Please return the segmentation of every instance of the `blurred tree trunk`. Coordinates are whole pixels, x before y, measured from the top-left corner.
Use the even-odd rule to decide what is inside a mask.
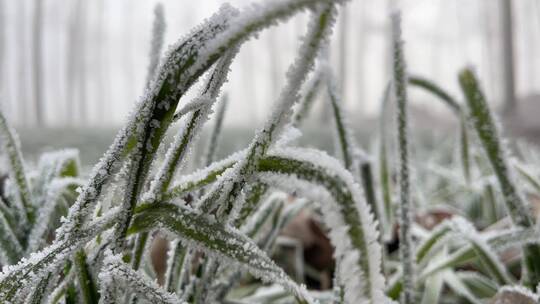
[[[33,29],[32,34],[33,46],[32,61],[34,93],[33,99],[34,105],[35,119],[36,119],[35,123],[38,127],[44,125],[44,103],[42,81],[42,75],[43,71],[42,64],[42,31],[43,21],[42,23],[43,13],[42,0],[35,0],[33,10]]]
[[[367,7],[366,2],[362,1],[361,3],[361,8],[359,20],[355,20],[359,26],[360,30],[356,30],[358,34],[356,36],[358,40],[358,50],[356,55],[358,58],[358,68],[357,77],[354,82],[357,89],[356,100],[353,101],[357,104],[359,117],[365,114],[366,98],[366,94],[365,90],[366,86],[365,81],[365,57],[367,52],[366,35],[367,35],[366,8]],[[354,27],[358,29],[358,25]]]
[[[339,56],[338,60],[339,62],[339,72],[338,84],[340,95],[344,103],[345,98],[345,94],[347,71],[347,66],[346,68],[348,54],[347,49],[348,45],[347,41],[348,33],[348,7],[345,5],[341,7],[339,18],[340,24],[339,31],[339,48],[338,52]]]
[[[106,119],[105,114],[106,113],[104,105],[105,105],[105,79],[103,69],[104,58],[103,52],[105,37],[105,23],[104,25],[105,17],[104,0],[96,0],[97,12],[97,27],[94,41],[96,50],[95,55],[95,67],[94,65],[95,72],[94,76],[97,84],[97,93],[94,97],[96,101],[96,107],[97,119],[99,123],[103,123]]]
[[[5,48],[6,50],[5,28],[8,23],[4,21],[7,16],[5,12],[6,8],[5,4],[4,4],[3,0],[0,0],[0,106],[4,105],[3,106],[2,110],[7,112],[7,108],[8,102],[6,96],[5,90],[7,87],[4,81],[4,75],[6,72],[4,67],[6,67],[4,58],[6,53]]]
[[[78,116],[82,121],[85,117],[85,93],[84,72],[85,74],[84,65],[85,50],[84,41],[84,24],[85,22],[83,8],[83,0],[76,0],[75,6],[72,10],[68,27],[67,50],[67,81],[66,85],[67,89],[67,101],[66,108],[68,125],[74,125]],[[80,114],[77,115],[77,109]]]
[[[515,90],[515,72],[514,68],[513,31],[512,8],[511,0],[500,0],[501,24],[502,30],[501,51],[502,49],[503,81],[502,86],[504,89],[503,98],[504,106],[503,110],[506,115],[516,111],[517,105]]]
[[[25,125],[28,117],[27,104],[28,99],[27,80],[27,62],[26,53],[27,49],[26,44],[26,33],[27,35],[26,26],[26,9],[25,0],[21,0],[19,1],[15,1],[17,4],[17,29],[18,31],[16,36],[17,42],[17,76],[17,104],[18,116],[20,125]]]

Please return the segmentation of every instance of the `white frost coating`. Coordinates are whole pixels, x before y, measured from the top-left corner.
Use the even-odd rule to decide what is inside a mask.
[[[120,211],[118,208],[113,208],[101,217],[85,226],[76,237],[56,240],[49,246],[37,252],[32,253],[28,258],[23,258],[15,265],[7,265],[3,267],[0,276],[0,284],[3,288],[0,289],[0,300],[4,302],[8,302],[19,294],[25,294],[28,289],[33,288],[34,283],[50,272],[55,273],[76,250],[78,250],[99,233],[112,225],[118,218]]]
[[[503,231],[488,231],[481,234],[481,235],[496,251],[501,251],[510,247],[515,246],[522,246],[528,244],[540,244],[540,232],[537,225],[529,228],[520,228],[506,229]]]
[[[218,62],[212,72],[209,76],[205,86],[202,91],[199,98],[192,102],[193,106],[188,106],[188,108],[199,108],[194,112],[190,113],[185,123],[175,137],[174,141],[168,150],[163,164],[151,184],[150,190],[144,195],[143,200],[148,201],[155,201],[161,199],[161,194],[168,190],[170,182],[174,174],[184,162],[185,156],[191,149],[193,140],[199,135],[204,123],[208,121],[209,115],[212,107],[216,101],[222,86],[227,80],[229,70],[234,58],[238,52],[238,48],[234,48],[226,53]]]
[[[254,36],[259,31],[266,27],[277,24],[277,22],[282,21],[290,17],[299,11],[308,8],[314,8],[317,3],[331,3],[338,4],[346,2],[348,0],[276,0],[272,1],[264,1],[260,3],[254,3],[242,9],[240,13],[235,18],[231,20],[228,29],[219,34],[198,53],[201,59],[192,69],[197,71],[203,63],[220,49],[223,45],[227,45],[241,43],[249,37],[245,37],[246,28],[257,28],[250,36]],[[236,40],[241,39],[241,41]]]
[[[177,296],[164,290],[155,282],[144,277],[139,273],[135,271],[128,265],[122,262],[121,257],[116,255],[112,255],[110,251],[105,253],[104,265],[101,272],[99,275],[99,279],[103,281],[100,285],[102,286],[108,283],[112,283],[113,280],[122,282],[128,285],[129,289],[152,303],[182,304],[186,303],[180,300]]]
[[[155,77],[156,71],[159,65],[160,57],[163,44],[166,27],[166,23],[165,19],[163,6],[162,3],[156,3],[154,10],[154,19],[152,31],[152,35],[151,46],[149,56],[150,60],[147,72],[146,81],[148,87],[151,83],[152,79]]]
[[[171,190],[167,193],[167,197],[172,198],[177,197],[179,193],[183,193],[183,189],[191,184],[195,184],[204,179],[211,174],[211,172],[230,166],[244,158],[247,152],[247,149],[234,153],[223,160],[217,161],[205,168],[200,169],[188,175],[185,175],[179,178],[179,180],[173,185]]]
[[[330,66],[327,60],[323,60],[321,63],[321,70],[325,79],[329,98],[334,114],[334,119],[337,127],[333,128],[335,134],[335,139],[334,141],[335,149],[341,156],[344,161],[346,168],[353,173],[353,176],[358,180],[360,179],[359,164],[360,160],[358,156],[357,150],[360,150],[354,138],[353,129],[351,128],[342,106],[343,101],[339,95],[336,82]]]
[[[209,216],[191,208],[182,206],[178,206],[171,210],[163,210],[158,213],[142,219],[135,218],[133,225],[137,226],[137,221],[144,221],[145,225],[159,225],[165,231],[180,239],[184,245],[190,248],[204,252],[208,257],[215,257],[246,268],[250,273],[266,282],[272,282],[280,284],[293,293],[311,303],[315,303],[303,285],[299,286],[254,243],[247,237],[234,228],[222,225]],[[147,220],[154,220],[153,224]]]
[[[231,170],[227,170],[209,193],[202,198],[200,205],[202,210],[209,211],[218,206],[225,208],[234,201],[238,193],[232,193],[231,189],[237,191],[240,187],[232,187],[237,183],[241,184],[251,179],[258,159],[265,154],[269,147],[275,140],[285,126],[290,120],[293,105],[298,101],[300,89],[313,65],[321,46],[326,44],[336,17],[336,9],[332,4],[324,7],[320,7],[312,14],[307,33],[303,38],[297,57],[287,72],[287,83],[280,93],[278,100],[262,129],[258,131],[249,147],[249,151],[246,157],[237,163]],[[265,12],[267,8],[259,7],[250,14],[257,15]],[[287,3],[287,1],[276,1],[271,4],[277,6]],[[231,28],[239,25],[233,22]],[[247,25],[242,22],[238,22],[243,27]]]
[[[470,241],[482,262],[487,264],[485,265],[499,283],[511,283],[510,275],[507,271],[505,266],[496,255],[491,247],[477,231],[473,225],[465,219],[459,217],[453,221],[452,230],[457,232],[462,237]]]
[[[76,170],[80,169],[79,152],[77,149],[64,149],[55,151],[43,153],[40,157],[38,164],[38,169],[39,173],[33,185],[33,191],[37,192],[40,199],[36,202],[39,206],[45,203],[43,200],[46,195],[46,188],[49,183],[60,174],[71,162],[75,163]]]
[[[172,103],[178,100],[165,99],[156,104],[158,100],[157,96],[165,81],[172,81],[180,63],[185,63],[187,54],[175,52],[182,44],[195,45],[199,39],[203,41],[208,38],[204,35],[212,35],[214,29],[237,13],[231,6],[224,6],[220,11],[195,29],[185,38],[179,40],[167,53],[165,62],[161,65],[159,74],[152,83],[147,91],[137,104],[124,128],[119,132],[113,143],[92,171],[88,183],[75,203],[70,209],[68,219],[62,227],[61,236],[68,237],[79,229],[83,222],[91,212],[104,184],[109,180],[111,174],[115,172],[121,163],[122,154],[133,135],[140,134],[150,121],[154,107],[162,109],[168,109]],[[186,77],[182,77],[183,82],[178,84],[180,93],[184,92],[187,88]],[[138,151],[143,143],[138,142],[135,147]],[[203,29],[212,29],[210,34]],[[196,36],[197,33],[201,33],[203,37]],[[188,74],[192,72],[189,68]]]
[[[288,125],[287,125],[277,141],[276,140],[275,146],[285,146],[289,145],[298,139],[302,136],[302,132],[291,124],[290,124]]]
[[[12,229],[9,223],[4,214],[5,213],[0,212],[0,263],[3,265],[8,265],[16,263],[23,253],[23,249],[15,233]]]
[[[8,169],[9,176],[15,186],[17,198],[12,202],[16,210],[17,217],[20,222],[21,227],[26,227],[29,219],[28,217],[34,204],[28,181],[25,172],[24,163],[17,134],[13,128],[9,125],[2,112],[0,110],[0,144],[3,151],[8,157]]]
[[[47,188],[47,191],[44,197],[43,205],[39,210],[37,217],[36,223],[33,227],[28,238],[28,245],[26,251],[28,253],[34,252],[46,242],[45,234],[50,227],[50,222],[53,218],[53,215],[57,206],[63,199],[62,195],[68,186],[73,186],[71,185],[79,186],[83,184],[82,180],[74,178],[60,178],[52,180],[52,181]]]
[[[322,168],[327,173],[340,178],[345,183],[353,198],[358,217],[361,222],[363,232],[364,242],[367,246],[367,252],[360,252],[352,244],[348,233],[349,227],[344,218],[342,208],[323,186],[303,181],[294,176],[287,176],[275,173],[259,173],[259,178],[272,185],[288,191],[299,191],[301,195],[320,202],[325,223],[330,229],[330,238],[335,248],[335,258],[342,261],[338,267],[339,274],[345,284],[345,295],[347,303],[384,303],[388,300],[384,294],[384,277],[381,272],[381,247],[378,241],[378,232],[376,228],[377,224],[374,220],[369,206],[364,200],[360,186],[356,183],[350,172],[343,168],[339,161],[320,151],[308,149],[293,148],[277,149],[270,151],[271,155],[313,163]],[[359,266],[366,257],[369,267],[369,274],[364,273]],[[364,292],[366,286],[363,277],[370,282],[370,288],[368,296]]]
[[[265,221],[269,218],[268,213],[274,212],[275,205],[286,200],[287,196],[283,193],[279,192],[277,193],[273,193],[263,202],[255,213],[251,216],[249,218],[245,224],[241,226],[240,231],[249,236],[253,239],[259,235],[256,234],[258,226],[261,226],[261,221]]]
[[[533,293],[530,289],[525,287],[521,285],[516,285],[508,286],[508,285],[500,288],[498,292],[500,294],[507,292],[512,293],[517,293],[529,298],[533,301],[535,302],[539,302],[540,300],[540,296],[537,294]]]
[[[189,102],[180,109],[175,115],[179,116],[179,117],[184,115],[190,112],[201,109],[205,106],[211,104],[213,104],[213,100],[207,96],[202,96],[198,97]]]

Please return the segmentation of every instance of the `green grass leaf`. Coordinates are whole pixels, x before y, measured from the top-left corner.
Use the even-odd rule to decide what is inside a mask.
[[[505,205],[512,220],[515,225],[527,227],[534,226],[535,222],[531,215],[527,204],[511,176],[512,167],[509,167],[504,147],[500,140],[500,136],[493,117],[478,83],[475,74],[469,69],[464,69],[459,75],[459,81],[467,102],[470,117],[498,180],[503,195],[505,199]],[[540,281],[540,245],[536,244],[529,244],[524,247],[524,251],[523,258],[526,269],[526,285],[534,289]]]
[[[159,226],[175,234],[188,244],[202,249],[209,254],[216,254],[246,267],[253,274],[266,280],[280,284],[300,297],[310,299],[305,290],[292,281],[274,262],[249,239],[234,229],[224,227],[219,223],[214,221],[208,216],[199,214],[185,207],[164,203],[160,204],[147,204],[137,207],[132,224],[128,231],[132,234],[149,230]]]

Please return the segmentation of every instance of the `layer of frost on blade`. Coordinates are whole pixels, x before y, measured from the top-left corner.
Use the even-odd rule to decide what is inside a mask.
[[[322,152],[308,149],[289,148],[272,150],[270,155],[302,161],[317,167],[322,171],[343,181],[347,187],[342,191],[349,191],[353,199],[352,201],[337,201],[325,188],[325,184],[318,185],[309,180],[305,181],[299,180],[297,176],[284,176],[278,173],[269,173],[259,174],[259,178],[275,186],[291,191],[296,191],[300,190],[302,194],[316,201],[321,201],[325,223],[332,229],[330,235],[333,244],[336,248],[336,258],[341,258],[342,264],[339,268],[340,274],[346,284],[346,295],[348,302],[353,303],[359,299],[367,303],[378,303],[386,301],[383,291],[384,287],[384,278],[381,272],[381,247],[377,240],[378,234],[376,227],[377,223],[373,219],[369,205],[365,202],[360,188],[349,171],[342,167],[339,161]],[[365,247],[361,248],[354,247],[348,234],[351,225],[360,225],[363,232],[363,243]],[[346,222],[344,218],[348,218],[342,211],[345,206],[340,204],[353,204],[352,208],[358,213],[355,218],[357,222]],[[367,257],[367,265],[361,261]],[[357,277],[364,277],[366,280],[358,280]]]
[[[166,27],[166,24],[163,5],[161,3],[157,3],[154,8],[154,19],[152,29],[152,34],[150,51],[149,55],[150,61],[148,66],[146,82],[148,87],[151,83],[152,79],[155,77],[157,69],[159,65]]]
[[[183,302],[175,295],[164,290],[155,282],[143,277],[141,274],[135,271],[128,265],[123,262],[120,256],[114,255],[108,252],[103,262],[104,266],[99,276],[100,280],[107,282],[115,281],[119,281],[127,285],[130,291],[135,292],[138,296],[146,299],[152,303],[182,304]]]
[[[158,225],[177,236],[187,245],[200,250],[211,256],[217,255],[244,266],[254,275],[264,280],[281,284],[290,291],[307,300],[311,299],[304,287],[299,286],[286,275],[284,271],[280,268],[248,238],[233,228],[224,227],[221,223],[215,221],[213,217],[199,213],[191,208],[166,204],[148,204],[139,208],[130,232],[138,232]]]
[[[28,181],[26,176],[22,154],[16,133],[8,123],[2,112],[0,110],[0,136],[2,149],[7,155],[8,159],[9,175],[16,187],[17,193],[17,199],[13,202],[18,218],[21,222],[20,224],[23,228],[27,226],[28,221],[32,222],[33,220],[34,204]]]

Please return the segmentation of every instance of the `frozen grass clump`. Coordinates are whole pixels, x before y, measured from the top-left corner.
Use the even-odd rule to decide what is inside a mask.
[[[529,146],[522,149],[520,158],[512,158],[473,72],[466,68],[459,75],[465,103],[458,100],[427,79],[407,76],[399,14],[393,15],[393,80],[384,92],[380,129],[374,133],[379,149],[362,149],[353,133],[329,63],[320,54],[328,45],[341,1],[321,0],[277,0],[263,2],[239,10],[227,4],[160,56],[165,23],[162,5],[156,6],[146,90],[110,147],[88,176],[82,175],[77,150],[69,149],[44,153],[35,166],[29,166],[23,159],[16,134],[0,112],[0,148],[6,164],[0,171],[6,177],[0,190],[0,303],[367,303],[451,303],[467,302],[478,303],[510,296],[538,301],[536,287],[540,281],[540,250],[536,218],[532,215],[526,193],[539,195],[538,158]],[[227,99],[223,91],[232,64],[243,43],[265,28],[291,18],[306,9],[311,17],[296,58],[287,71],[285,84],[267,120],[247,147],[221,160],[216,160]],[[304,284],[304,270],[314,272],[299,253],[294,260],[296,273],[292,275],[272,256],[275,248],[292,243],[280,238],[281,231],[305,209],[311,209],[315,223],[322,228],[333,248],[332,290],[315,290]],[[448,153],[447,147],[429,150],[411,146],[407,112],[407,89],[410,84],[428,91],[448,105],[459,118],[458,153]],[[321,93],[330,106],[336,138],[336,157],[322,151],[293,145],[314,102]],[[197,170],[186,175],[186,166],[204,128],[216,110],[215,121]],[[154,241],[165,238],[168,245],[165,269],[158,269],[150,257]],[[200,92],[191,102],[182,99],[188,88],[201,81]],[[384,117],[395,100],[397,119],[388,122]],[[172,124],[179,124],[168,147],[164,139]],[[504,253],[517,251],[520,261],[506,259]],[[397,144],[391,144],[389,134],[396,133]]]

